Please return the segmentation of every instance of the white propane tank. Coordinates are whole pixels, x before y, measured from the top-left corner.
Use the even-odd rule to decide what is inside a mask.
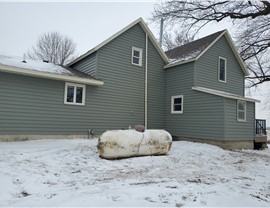
[[[144,132],[139,132],[133,129],[129,130],[112,130],[104,132],[101,136],[98,141],[97,148],[99,152],[100,157],[107,159],[117,159],[137,156],[158,155],[163,155],[168,153],[171,148],[172,142],[172,137],[167,131],[163,130],[147,130]]]

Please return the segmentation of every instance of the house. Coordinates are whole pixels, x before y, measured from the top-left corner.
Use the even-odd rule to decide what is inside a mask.
[[[249,74],[242,60],[237,52],[228,32],[224,30],[193,42],[164,53],[144,21],[140,18],[118,32],[64,67],[56,66],[49,63],[35,63],[31,60],[23,60],[12,61],[0,56],[0,93],[2,100],[0,104],[0,116],[1,140],[41,138],[65,138],[90,137],[92,133],[99,135],[108,129],[125,129],[136,124],[142,124],[149,129],[165,129],[171,133],[175,139],[181,139],[195,141],[202,141],[226,148],[253,148],[256,139],[255,126],[255,103],[259,101],[244,97],[244,77]],[[259,142],[265,142],[264,138]]]

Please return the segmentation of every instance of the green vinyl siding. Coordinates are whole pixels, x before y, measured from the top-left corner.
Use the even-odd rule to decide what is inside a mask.
[[[96,51],[71,66],[75,69],[105,81],[103,86],[86,86],[85,106],[64,104],[64,98],[65,82],[5,73],[0,73],[0,94],[1,98],[0,107],[0,130],[2,135],[87,135],[89,129],[94,130],[95,134],[100,134],[107,130],[114,129],[126,129],[130,126],[138,124],[145,125],[145,78],[146,56],[146,34],[138,23],[118,36]],[[247,102],[246,122],[237,122],[237,100],[225,98],[193,90],[195,86],[228,92],[244,96],[244,75],[225,38],[221,37],[209,50],[196,61],[176,66],[163,70],[165,63],[150,40],[148,38],[148,57],[147,61],[148,75],[148,92],[147,113],[149,129],[165,129],[175,136],[219,140],[254,140],[255,134],[255,103]],[[171,96],[183,96],[183,114],[171,114]],[[218,82],[218,63],[219,57],[226,58],[226,83]],[[132,65],[132,47],[142,49],[142,66]]]
[[[239,95],[244,96],[244,75],[242,70],[238,62],[225,37],[223,36],[204,54],[196,61],[195,70],[195,81],[194,85],[197,86],[208,88],[216,90],[219,90]],[[227,63],[226,72],[226,83],[218,81],[218,71],[219,57],[225,58]]]
[[[231,99],[225,99],[225,140],[254,140],[255,138],[255,103],[250,102],[246,102],[246,121],[244,122],[237,121],[237,100]]]
[[[193,77],[194,69],[194,62],[175,67],[170,69],[166,70],[166,128],[173,136],[190,137],[195,138],[218,139],[223,139],[223,98],[220,97],[194,91],[191,89],[193,85],[193,80],[189,77]],[[179,95],[183,95],[183,114],[171,114],[171,96],[176,96]]]
[[[194,71],[194,62],[174,67],[166,70],[166,128],[173,136],[190,137],[197,138],[218,139],[223,138],[223,99],[220,97],[198,92],[192,90],[193,82],[192,78]],[[183,114],[171,114],[171,96],[176,96],[179,95],[183,95]]]
[[[105,126],[111,129],[128,128],[127,126],[139,124],[144,125],[145,123],[144,117],[145,93],[145,57],[146,53],[145,49],[146,35],[139,24],[137,24],[101,48],[97,52],[97,77],[105,81],[105,85],[98,89],[99,95],[99,99],[103,100],[101,107],[108,110],[102,112],[97,120],[103,121]],[[164,62],[150,41],[148,39],[148,128],[164,128],[164,108],[165,102],[164,100],[165,88],[164,69],[163,71]],[[132,47],[134,47],[142,49],[142,66],[133,65],[131,60],[132,56]]]
[[[92,87],[87,86],[86,93],[86,106],[64,105],[64,92],[65,82],[24,76],[6,73],[0,73],[0,81],[1,85],[0,92],[1,99],[0,108],[0,113],[1,117],[0,122],[1,135],[81,135],[79,134],[87,135],[88,130],[92,125],[93,119],[91,116],[94,112],[94,107],[91,103],[91,96],[89,96]]]
[[[149,40],[148,42],[148,96],[148,128],[151,129],[164,129],[165,127],[165,72],[163,68],[164,64],[165,65],[163,60],[160,57],[160,56],[153,45]]]
[[[96,53],[92,53],[94,54],[90,54],[89,56],[85,57],[71,66],[73,68],[77,70],[85,73],[91,76],[95,77],[96,75]]]
[[[145,56],[145,34],[139,25],[134,26],[101,48],[97,52],[97,77],[104,80],[105,85],[98,89],[98,93],[100,102],[99,108],[102,109],[99,116],[96,120],[103,123],[104,128],[112,129],[127,128],[131,125],[141,124],[144,125],[144,78]],[[131,64],[132,51],[132,47],[142,48],[142,66],[136,66]]]

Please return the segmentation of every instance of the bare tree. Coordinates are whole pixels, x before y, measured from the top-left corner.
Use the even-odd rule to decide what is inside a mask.
[[[33,48],[32,46],[32,51],[28,51],[28,57],[32,59],[45,61],[43,60],[45,60],[51,63],[57,64],[60,65],[64,65],[71,61],[75,59],[76,55],[76,45],[73,41],[72,39],[67,36],[64,36],[57,32],[49,32],[41,35],[38,39],[35,46]]]
[[[175,30],[174,33],[175,34],[169,33],[169,30],[165,30],[164,35],[163,33],[163,37],[162,46],[165,51],[166,51],[170,50],[178,46],[180,46],[190,42],[194,40],[194,35],[189,36],[186,34],[182,34],[181,30]]]
[[[248,78],[249,82],[249,86],[255,86],[264,82],[270,81],[270,67],[268,57],[270,45],[270,1],[248,0],[236,1],[214,0],[206,0],[202,1],[194,0],[171,0],[162,2],[156,6],[153,15],[153,20],[157,20],[163,18],[174,23],[179,23],[183,34],[196,34],[201,28],[210,23],[215,22],[221,22],[227,20],[231,20],[235,26],[235,33],[234,35],[240,54],[245,62],[251,73],[251,74]]]

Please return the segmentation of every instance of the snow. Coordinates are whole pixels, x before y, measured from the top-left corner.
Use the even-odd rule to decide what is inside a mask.
[[[138,206],[159,207],[163,206],[176,207],[229,207],[255,207],[270,206],[270,150],[252,151],[254,150],[232,151],[224,150],[215,146],[189,142],[173,142],[172,148],[167,156],[153,156],[137,157],[119,160],[107,160],[99,158],[96,146],[98,140],[77,139],[65,140],[36,140],[20,142],[4,142],[0,143],[1,152],[0,157],[0,206],[18,206],[22,207],[41,206],[45,207],[86,206]]]
[[[100,156],[107,159],[125,158],[127,157],[149,155],[162,155],[167,154],[170,149],[172,142],[172,137],[167,131],[163,130],[147,130],[143,132],[139,132],[134,129],[128,130],[113,130],[107,131],[103,133],[98,141],[98,145],[97,145],[99,152]]]
[[[169,64],[171,65],[176,64],[187,61],[194,59],[203,51],[203,48],[200,49],[200,48],[197,49],[188,53],[184,54],[181,56],[175,59],[170,59],[170,63]]]
[[[56,65],[52,63],[47,63],[45,62],[28,59],[25,59],[26,63],[23,62],[23,58],[19,57],[13,57],[0,55],[0,64],[13,67],[20,68],[37,71],[43,72],[60,74],[64,75],[68,75],[72,76],[73,74],[69,71],[63,67]]]

